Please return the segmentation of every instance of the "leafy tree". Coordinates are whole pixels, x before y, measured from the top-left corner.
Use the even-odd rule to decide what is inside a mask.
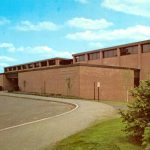
[[[147,127],[145,129],[143,137],[143,143],[142,144],[145,148],[145,150],[150,150],[150,122]]]
[[[123,119],[123,121],[126,125],[124,130],[135,142],[140,143],[142,142],[142,138],[144,133],[144,129],[148,126],[148,123],[150,123],[150,77],[149,79],[141,81],[139,87],[137,87],[130,91],[132,96],[133,96],[134,102],[128,104],[128,109],[124,111],[120,111],[121,115]]]

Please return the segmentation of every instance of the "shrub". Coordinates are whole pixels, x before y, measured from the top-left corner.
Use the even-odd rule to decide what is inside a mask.
[[[147,127],[145,129],[143,137],[143,141],[142,145],[147,148],[144,150],[150,150],[150,122]]]
[[[132,90],[131,91],[132,97],[133,95],[134,102],[128,105],[128,109],[125,111],[120,111],[121,115],[123,119],[123,121],[126,125],[124,130],[135,142],[140,143],[142,142],[142,140],[144,132],[145,127],[147,127],[150,122],[150,78],[148,79],[140,82],[140,83],[139,87],[137,87]]]

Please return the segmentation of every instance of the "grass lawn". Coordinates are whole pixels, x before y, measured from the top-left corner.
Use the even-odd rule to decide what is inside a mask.
[[[129,142],[125,134],[121,130],[123,127],[123,125],[120,118],[116,118],[114,119],[113,119],[98,123],[97,124],[90,127],[81,132],[67,138],[57,143],[53,150],[142,150],[142,148]],[[46,148],[46,150],[50,149],[48,148]]]

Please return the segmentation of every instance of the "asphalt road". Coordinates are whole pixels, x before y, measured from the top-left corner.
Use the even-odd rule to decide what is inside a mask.
[[[5,96],[0,96],[0,130],[6,128],[13,126],[14,126],[28,122],[29,122],[57,115],[73,109],[73,106],[68,104],[61,103],[49,101],[43,101],[30,99],[24,98],[9,97]]]
[[[10,96],[14,96],[27,98],[31,98],[35,100],[38,99],[50,101],[54,100],[59,102],[61,101],[78,105],[78,107],[72,111],[70,111],[61,115],[57,115],[56,117],[52,117],[45,120],[42,120],[38,122],[35,122],[10,129],[4,131],[0,131],[0,149],[5,150],[43,150],[49,145],[53,146],[52,145],[56,143],[58,141],[77,132],[82,130],[87,127],[96,120],[104,119],[105,118],[112,115],[116,114],[116,112],[114,108],[108,105],[96,102],[80,100],[64,99],[52,98],[36,96],[26,95],[16,94],[18,95],[12,94],[7,94]],[[4,93],[0,93],[1,96]],[[8,99],[10,98],[9,96]]]

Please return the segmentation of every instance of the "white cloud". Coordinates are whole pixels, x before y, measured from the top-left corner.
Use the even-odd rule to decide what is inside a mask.
[[[0,61],[4,61],[13,62],[17,60],[11,57],[5,56],[0,56]]]
[[[52,56],[55,57],[69,58],[72,58],[72,54],[74,54],[68,51],[52,51]]]
[[[86,4],[90,1],[88,0],[75,0],[75,1],[80,3],[82,4]]]
[[[30,47],[22,47],[23,52],[24,51],[28,51],[29,53],[33,53],[37,54],[38,52],[38,54],[47,53],[51,53],[53,49],[47,46],[38,46],[32,47],[28,46]]]
[[[47,21],[39,22],[35,24],[29,21],[21,21],[20,24],[19,23],[16,27],[17,30],[24,31],[39,31],[46,30],[53,31],[58,29],[58,25],[55,24],[55,23]]]
[[[20,52],[28,54],[32,54],[39,55],[39,54],[43,56],[50,56],[51,58],[54,57],[63,57],[67,58],[68,57],[70,58],[72,55],[72,53],[68,51],[63,50],[65,51],[54,50],[54,49],[50,47],[45,45],[37,46],[29,46],[25,47],[23,46],[17,47],[13,45],[15,44],[11,43],[0,43],[0,49],[2,49],[6,50],[10,52]],[[15,61],[15,59],[8,57],[4,56],[0,56],[0,60],[11,61]]]
[[[4,18],[0,18],[0,25],[4,25],[9,23],[10,21],[8,19]]]
[[[86,18],[80,17],[82,18],[74,18],[68,21],[68,24],[69,26],[83,29],[88,29],[92,30],[103,29],[109,27],[113,25],[113,23],[106,20],[102,18],[103,19],[96,19],[94,20]]]
[[[12,43],[0,43],[0,49],[7,49],[7,50],[12,52],[16,50],[16,49]]]
[[[101,43],[99,42],[98,42],[91,42],[90,41],[89,46],[94,49],[100,48],[105,46]]]
[[[130,27],[123,29],[107,30],[103,30],[89,31],[81,32],[71,33],[66,36],[66,38],[73,40],[77,40],[94,41],[105,41],[127,39],[140,40],[144,40],[150,38],[150,26],[136,25],[137,26]]]
[[[125,1],[119,0],[103,0],[102,4],[101,5],[106,8],[121,12],[129,14],[137,15],[139,16],[150,17],[150,1],[148,0],[123,0]]]

